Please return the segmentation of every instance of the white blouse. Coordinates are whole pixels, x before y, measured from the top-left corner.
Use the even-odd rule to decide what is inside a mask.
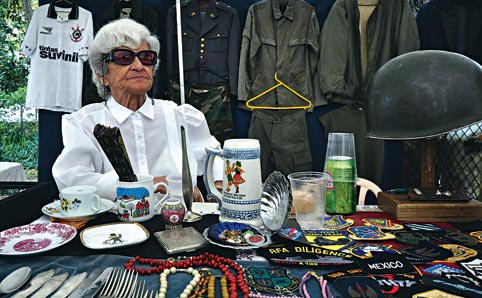
[[[90,104],[71,114],[64,115],[62,121],[62,129],[64,148],[51,169],[59,190],[66,187],[78,185],[92,185],[97,187],[99,196],[111,200],[115,198],[117,175],[108,159],[93,134],[94,126],[99,123],[109,127],[119,127],[134,173],[139,174],[148,174],[154,176],[164,176],[170,174],[180,174],[182,170],[182,152],[180,126],[185,126],[189,163],[192,175],[204,175],[205,147],[220,149],[220,143],[211,135],[203,113],[188,104],[178,106],[172,101],[147,99],[143,106],[138,111],[133,111],[117,103],[111,96],[105,103]],[[213,176],[215,180],[222,180],[223,171],[222,162],[216,159]]]

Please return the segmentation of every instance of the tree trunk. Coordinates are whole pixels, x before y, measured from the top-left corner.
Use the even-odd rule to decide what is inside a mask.
[[[31,0],[22,0],[25,10],[25,14],[29,25],[33,13]]]

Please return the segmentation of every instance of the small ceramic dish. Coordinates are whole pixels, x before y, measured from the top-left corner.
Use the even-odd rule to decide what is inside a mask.
[[[76,229],[68,225],[59,223],[34,223],[32,224],[16,227],[0,232],[0,255],[27,255],[36,254],[56,248],[65,244],[74,238],[77,233]]]
[[[101,250],[102,249],[109,249],[135,245],[146,241],[150,235],[148,230],[142,225],[138,223],[129,223],[124,222],[120,223],[113,223],[94,226],[84,229],[80,234],[80,238],[83,245],[88,248]]]
[[[114,207],[114,202],[106,199],[101,199],[101,206],[99,211],[95,213],[79,216],[66,216],[60,213],[61,208],[60,207],[60,201],[58,200],[48,204],[41,208],[44,214],[53,218],[65,221],[84,221],[89,220],[95,217],[108,211]]]
[[[238,249],[252,249],[268,245],[271,243],[269,235],[252,226],[243,223],[231,222],[222,222],[214,224],[203,232],[203,236],[211,243],[223,247]]]

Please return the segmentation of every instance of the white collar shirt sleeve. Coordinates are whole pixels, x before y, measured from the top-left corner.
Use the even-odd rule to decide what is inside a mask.
[[[189,160],[192,175],[203,175],[206,154],[205,147],[220,148],[220,144],[210,133],[203,113],[188,105],[178,106],[171,101],[155,100],[148,98],[143,106],[137,111],[132,111],[117,103],[111,98],[105,103],[91,104],[74,113],[64,116],[62,124],[64,149],[54,165],[52,171],[59,189],[70,186],[83,184],[94,185],[98,188],[98,193],[102,198],[114,199],[117,176],[106,156],[92,133],[95,125],[99,123],[111,127],[119,127],[133,169],[136,174],[149,174],[153,176],[163,176],[176,173],[181,174],[182,154],[180,135],[180,126],[185,125]],[[222,165],[215,168],[215,179],[222,177]]]

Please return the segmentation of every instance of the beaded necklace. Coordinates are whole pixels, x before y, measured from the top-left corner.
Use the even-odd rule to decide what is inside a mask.
[[[215,286],[216,276],[212,275],[209,278],[207,298],[215,298]],[[221,276],[220,282],[221,286],[221,292],[222,298],[230,298],[230,295],[228,289],[227,280],[225,276]]]
[[[299,294],[304,298],[310,298],[310,296],[306,288],[306,283],[312,276],[316,278],[318,280],[322,293],[322,297],[325,298],[333,298],[333,297],[328,286],[327,285],[327,281],[323,279],[323,276],[319,277],[316,273],[312,271],[307,271],[303,276],[300,283],[299,288]]]
[[[159,298],[165,298],[167,293],[168,285],[167,277],[171,274],[175,274],[178,272],[186,272],[193,275],[193,279],[187,285],[179,297],[182,298],[187,298],[191,293],[196,285],[200,282],[201,276],[198,270],[194,270],[191,266],[187,269],[177,269],[176,267],[172,267],[169,269],[165,269],[160,275],[160,289],[158,295]]]
[[[244,274],[242,267],[234,261],[228,258],[227,258],[206,252],[198,256],[189,257],[182,260],[167,260],[165,261],[147,258],[142,258],[138,256],[129,260],[124,266],[126,270],[132,270],[140,275],[160,274],[166,269],[174,267],[178,269],[186,269],[190,267],[209,267],[219,269],[226,278],[228,285],[229,298],[238,298],[238,288],[241,292],[243,298],[248,298],[250,293],[249,288],[245,281]],[[136,262],[142,265],[150,266],[151,268],[144,269],[135,267]]]

